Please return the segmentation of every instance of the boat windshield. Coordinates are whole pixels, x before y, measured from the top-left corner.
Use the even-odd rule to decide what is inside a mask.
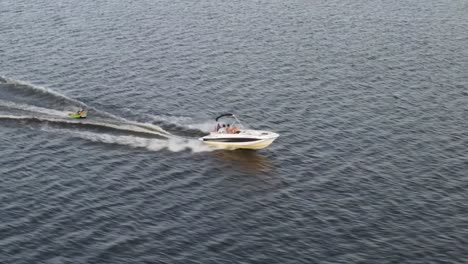
[[[244,127],[238,118],[233,114],[224,114],[222,115],[221,115],[216,118],[217,124],[217,131],[218,131],[223,128],[223,125],[227,126],[228,124],[231,129],[233,128],[239,129],[243,129]],[[222,122],[221,119],[227,119],[226,122]]]

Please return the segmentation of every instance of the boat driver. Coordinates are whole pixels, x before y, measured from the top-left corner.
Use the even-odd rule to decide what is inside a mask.
[[[221,128],[218,129],[218,133],[226,133],[227,132],[226,127],[226,126],[224,123]]]

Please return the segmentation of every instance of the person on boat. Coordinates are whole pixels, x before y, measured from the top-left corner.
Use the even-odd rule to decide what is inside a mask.
[[[230,134],[232,133],[230,126],[230,124],[227,124],[226,131],[229,135]]]
[[[236,134],[240,132],[240,130],[235,126],[234,125],[231,129],[231,133],[234,134]]]
[[[215,129],[215,131],[220,131],[218,130],[222,127],[221,126],[218,122],[217,125]]]
[[[224,123],[220,129],[218,129],[218,133],[226,133],[226,126]]]

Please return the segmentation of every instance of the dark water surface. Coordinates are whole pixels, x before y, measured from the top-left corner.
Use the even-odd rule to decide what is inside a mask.
[[[468,263],[468,1],[372,1],[302,0],[270,1],[161,1],[70,1],[4,0],[0,2],[0,106],[0,263]],[[195,140],[214,126],[212,119],[217,113],[233,111],[254,128],[275,131],[282,136],[270,147],[259,152],[211,150]],[[65,115],[81,106],[90,108],[90,119],[72,120]]]

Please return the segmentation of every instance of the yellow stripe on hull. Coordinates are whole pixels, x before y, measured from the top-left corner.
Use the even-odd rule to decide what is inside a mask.
[[[204,141],[206,144],[222,148],[229,149],[249,149],[256,150],[265,148],[269,146],[276,138],[272,138],[274,139],[266,139],[252,142],[232,143],[228,142],[224,142]]]

